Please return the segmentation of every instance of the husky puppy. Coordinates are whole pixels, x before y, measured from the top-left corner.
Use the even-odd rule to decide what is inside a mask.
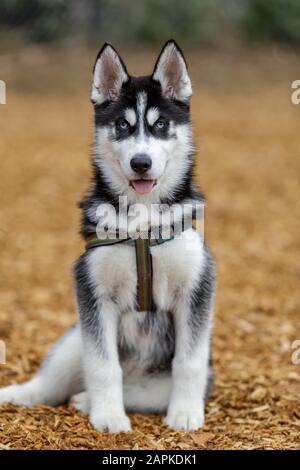
[[[122,243],[88,250],[75,262],[74,269],[78,315],[78,322],[58,340],[35,376],[25,384],[8,386],[0,390],[0,403],[8,402],[30,406],[39,404],[58,405],[69,401],[77,409],[87,414],[96,430],[112,432],[130,431],[131,427],[126,411],[150,413],[166,412],[165,423],[172,428],[192,431],[204,426],[204,402],[210,388],[212,376],[210,352],[215,275],[214,261],[211,254],[198,231],[191,228],[182,232],[182,236],[151,248],[153,272],[153,290],[154,312],[138,311],[136,304],[137,278],[135,251],[133,247]],[[163,207],[164,214],[187,203],[195,204],[205,200],[192,181],[193,156],[194,152],[189,106],[192,90],[184,56],[176,43],[171,39],[164,46],[158,58],[151,76],[134,77],[129,75],[121,58],[111,44],[105,44],[98,54],[94,68],[91,98],[95,113],[93,176],[90,192],[81,204],[83,214],[82,225],[83,237],[95,231],[97,224],[105,228],[98,211],[105,207],[108,212],[105,221],[106,227],[115,227],[113,212],[118,212],[119,195],[127,199],[127,212],[137,204]]]

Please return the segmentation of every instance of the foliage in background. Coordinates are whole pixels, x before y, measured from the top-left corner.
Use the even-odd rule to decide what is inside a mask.
[[[148,0],[143,2],[134,2],[128,3],[129,15],[125,15],[130,39],[138,39],[142,41],[151,43],[158,42],[167,38],[175,36],[180,40],[204,39],[206,35],[204,18],[207,16],[209,0],[190,0],[187,2],[179,2],[175,0],[166,0],[163,2],[160,0]],[[120,3],[116,0],[115,3]]]
[[[243,28],[250,39],[268,41],[282,42],[291,44],[296,43],[300,43],[300,0],[253,0],[249,2],[242,21]]]
[[[9,29],[21,30],[25,39],[32,42],[49,42],[60,39],[66,35],[68,31],[69,10],[67,4],[62,0],[1,0],[0,7],[0,26]]]
[[[150,43],[160,42],[170,37],[193,44],[212,44],[221,43],[237,35],[258,41],[273,41],[294,44],[300,43],[300,0],[225,0],[148,0],[0,0],[0,27],[7,32],[8,30],[22,37],[26,42],[57,42],[63,39],[76,38],[92,41],[105,39],[129,42]]]

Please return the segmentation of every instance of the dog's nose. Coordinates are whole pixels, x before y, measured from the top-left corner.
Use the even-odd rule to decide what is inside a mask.
[[[136,173],[141,174],[145,173],[146,172],[151,169],[152,163],[151,158],[146,154],[137,154],[131,159],[130,163],[131,167]]]

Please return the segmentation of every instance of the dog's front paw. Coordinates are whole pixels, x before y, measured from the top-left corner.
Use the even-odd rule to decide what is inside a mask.
[[[117,413],[113,411],[109,413],[104,411],[102,412],[96,411],[98,412],[92,412],[90,416],[90,421],[96,430],[102,432],[114,433],[125,432],[131,431],[131,425],[129,419],[124,412]]]
[[[174,429],[182,430],[187,431],[194,431],[204,426],[204,411],[202,406],[195,408],[186,408],[176,409],[170,410],[164,420],[165,424]]]

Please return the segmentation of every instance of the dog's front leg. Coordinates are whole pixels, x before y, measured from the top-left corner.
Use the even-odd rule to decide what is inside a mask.
[[[102,303],[99,307],[98,316],[97,336],[90,333],[83,320],[82,325],[84,356],[83,360],[84,364],[85,376],[90,406],[90,421],[98,431],[118,432],[130,430],[130,422],[125,413],[123,401],[122,370],[119,363],[117,346],[118,312],[116,306],[111,302],[107,301]]]
[[[173,382],[171,396],[165,423],[171,427],[177,429],[182,429],[188,431],[193,431],[203,426],[204,422],[204,405],[208,376],[210,350],[211,320],[213,289],[213,279],[206,278],[205,293],[203,291],[203,284],[201,283],[197,292],[195,292],[193,297],[188,299],[182,299],[178,304],[174,313],[174,317],[176,341],[175,355],[173,360],[172,369],[172,378]]]
[[[172,365],[172,378],[173,382],[171,396],[165,423],[175,429],[180,429],[188,431],[193,431],[203,426],[204,422],[204,402],[208,373],[209,351],[210,345],[210,331],[208,327],[202,328],[200,333],[195,339],[188,320],[189,310],[187,306],[180,312],[176,312],[175,317],[176,345],[176,350]]]
[[[77,298],[83,343],[83,363],[90,410],[90,421],[97,430],[116,433],[131,430],[130,422],[125,413],[123,398],[122,371],[119,361],[118,354],[117,339],[119,312],[116,304],[112,301],[99,298],[90,283],[86,281],[86,277],[81,274],[77,280]],[[82,269],[77,268],[77,272],[82,273]]]

